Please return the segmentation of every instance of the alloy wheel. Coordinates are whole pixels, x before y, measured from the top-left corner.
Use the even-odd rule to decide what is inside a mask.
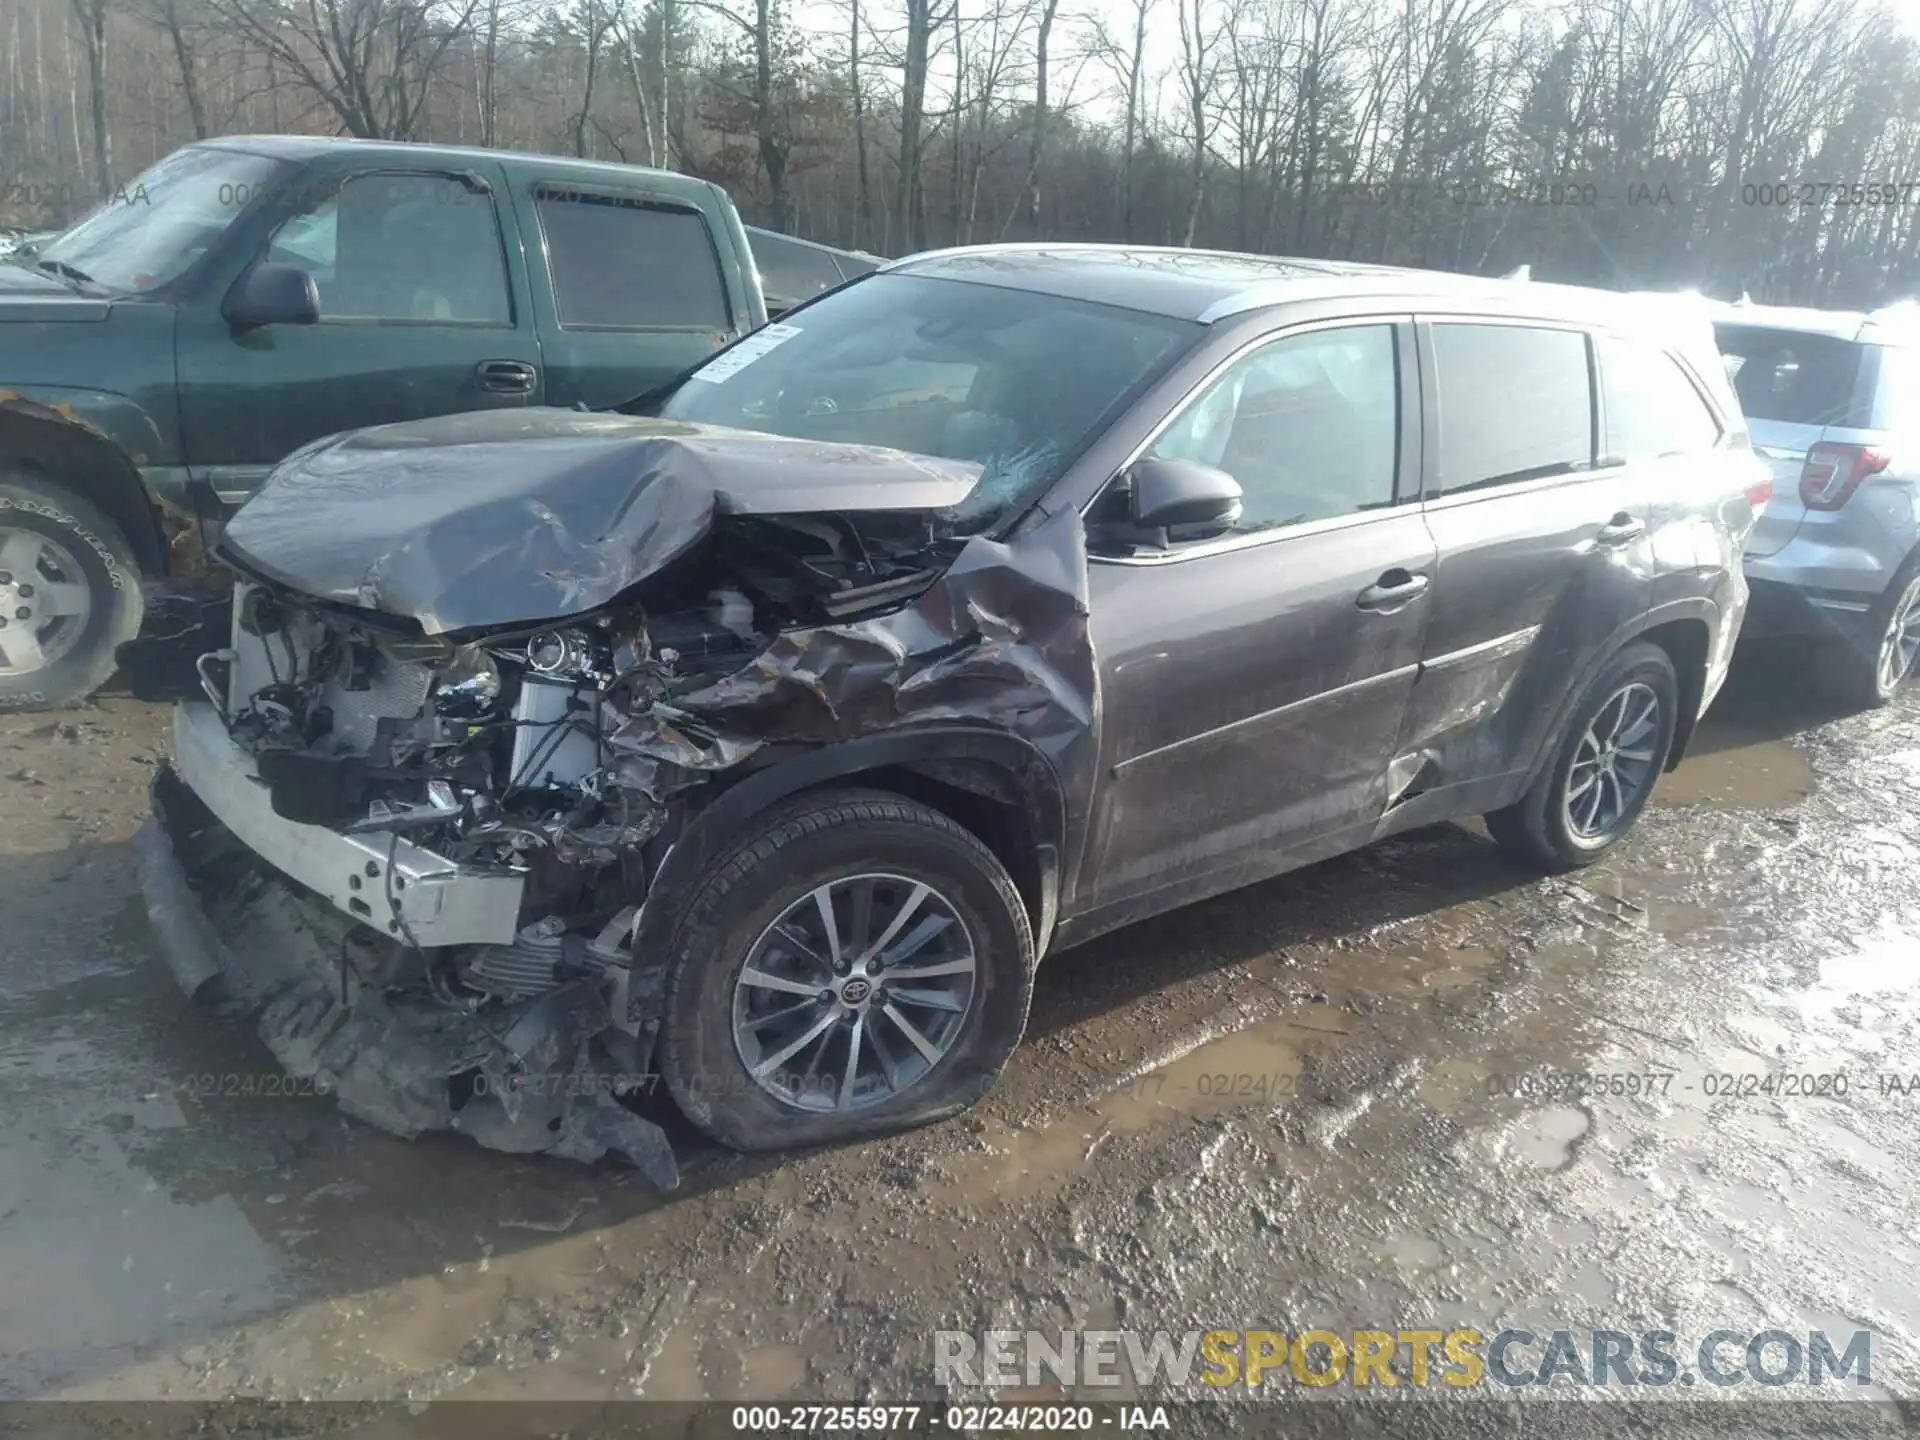
[[[1649,685],[1636,680],[1622,687],[1602,704],[1578,744],[1567,780],[1564,807],[1568,831],[1578,840],[1590,843],[1607,839],[1631,811],[1653,780],[1661,716],[1659,696]]]
[[[736,1050],[748,1073],[763,1090],[786,1104],[809,1111],[854,1111],[884,1102],[921,1082],[958,1042],[978,993],[974,942],[953,903],[931,885],[901,876],[877,873],[847,877],[819,886],[790,904],[756,941],[734,985],[732,1022]]]
[[[1908,586],[1894,606],[1881,642],[1877,676],[1882,693],[1890,693],[1913,672],[1916,656],[1920,656],[1920,577],[1916,577]]]
[[[74,555],[64,545],[34,529],[0,527],[0,676],[19,676],[47,669],[65,657],[81,639],[92,611],[92,596]]]

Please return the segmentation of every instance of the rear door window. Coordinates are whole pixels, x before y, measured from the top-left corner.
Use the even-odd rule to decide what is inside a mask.
[[[1677,361],[1660,347],[1640,340],[1605,335],[1597,343],[1605,401],[1606,455],[1614,461],[1629,462],[1709,451],[1719,442],[1721,431],[1717,419]]]
[[[1751,419],[1815,426],[1866,426],[1871,423],[1870,408],[1858,391],[1864,347],[1850,340],[1767,327],[1716,325],[1716,339],[1742,410]]]
[[[1593,388],[1586,336],[1581,331],[1516,325],[1439,322],[1431,326],[1439,423],[1434,490],[1451,494],[1590,470],[1595,460]]]
[[[697,210],[622,197],[543,187],[536,192],[536,206],[545,238],[559,324],[567,329],[727,329],[732,324],[720,261],[704,216]]]

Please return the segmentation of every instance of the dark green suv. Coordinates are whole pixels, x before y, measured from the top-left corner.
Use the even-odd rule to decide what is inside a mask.
[[[87,696],[111,674],[115,646],[139,628],[143,582],[168,573],[171,554],[230,513],[288,453],[341,430],[487,408],[614,405],[677,375],[767,316],[745,230],[723,190],[690,176],[551,157],[440,147],[274,136],[227,138],[174,152],[65,233],[0,266],[0,708],[56,707]]]

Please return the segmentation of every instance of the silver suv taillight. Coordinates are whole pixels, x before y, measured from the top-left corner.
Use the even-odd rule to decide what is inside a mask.
[[[1892,458],[1887,452],[1862,445],[1823,441],[1812,446],[1807,453],[1800,480],[1800,499],[1807,509],[1829,511],[1842,508],[1865,479],[1888,468]]]

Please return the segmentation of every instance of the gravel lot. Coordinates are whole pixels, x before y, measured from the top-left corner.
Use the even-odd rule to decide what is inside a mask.
[[[1920,693],[1885,713],[1837,718],[1809,705],[1790,656],[1746,655],[1690,757],[1620,854],[1582,876],[1540,883],[1508,870],[1472,828],[1440,827],[1113,935],[1042,967],[1029,1036],[999,1090],[970,1115],[925,1132],[845,1150],[742,1159],[675,1130],[688,1178],[665,1198],[628,1173],[491,1154],[452,1137],[407,1144],[344,1120],[325,1099],[292,1093],[247,1029],[182,999],[151,949],[130,846],[164,742],[162,712],[118,697],[60,715],[0,719],[0,1250],[0,1398],[893,1399],[930,1394],[935,1329],[1439,1326],[1874,1331],[1872,1383],[1848,1398],[1920,1394],[1920,1246],[1914,1197],[1920,1098],[1886,1077],[1920,1076]],[[1671,1073],[1664,1094],[1515,1093],[1508,1076],[1546,1072]],[[1845,1093],[1717,1095],[1723,1075],[1845,1074]]]

